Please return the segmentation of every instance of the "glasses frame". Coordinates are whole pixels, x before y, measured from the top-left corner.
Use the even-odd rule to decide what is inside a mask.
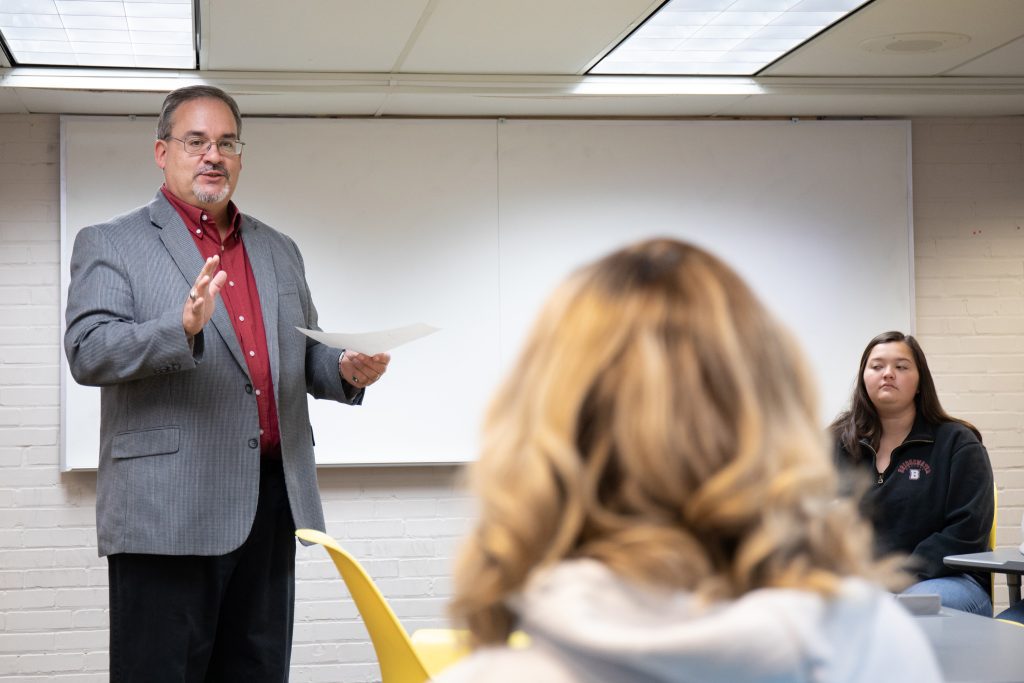
[[[184,139],[169,135],[165,139],[172,139],[181,143],[185,153],[190,156],[202,156],[208,153],[211,148],[216,144],[219,152],[222,156],[235,157],[241,157],[244,149],[246,143],[238,139],[223,139],[218,141],[208,140],[199,136],[190,136]],[[197,152],[189,152],[186,140],[191,139],[204,139],[206,143],[204,148]],[[233,147],[237,147],[237,152],[232,151],[230,152],[221,149],[221,144],[230,143]]]

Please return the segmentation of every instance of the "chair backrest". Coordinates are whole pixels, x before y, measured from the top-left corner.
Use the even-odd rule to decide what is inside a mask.
[[[415,651],[407,633],[371,578],[359,563],[330,536],[322,532],[309,529],[299,529],[295,533],[298,538],[307,542],[321,545],[326,549],[348,589],[369,633],[380,666],[382,683],[425,683],[430,677]]]
[[[998,491],[994,484],[993,518],[989,538],[989,550],[993,550],[996,548],[997,532],[998,506]]]
[[[992,550],[996,549],[997,531],[998,507],[998,490],[995,484],[993,486],[993,514],[992,523],[989,536],[988,550]],[[989,574],[989,584],[988,591],[990,599],[994,604],[995,600],[995,571]]]

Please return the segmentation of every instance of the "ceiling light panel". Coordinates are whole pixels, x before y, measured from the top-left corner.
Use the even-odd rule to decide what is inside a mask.
[[[16,62],[20,65],[100,66],[118,67],[195,69],[193,0],[3,0],[0,4],[0,30]]]
[[[704,75],[753,75],[772,62],[867,2],[863,0],[670,0],[590,70],[591,74]]]

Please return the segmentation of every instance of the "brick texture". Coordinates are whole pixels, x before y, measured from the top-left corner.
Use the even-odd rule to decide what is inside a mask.
[[[912,125],[917,333],[932,368],[942,402],[948,413],[972,421],[981,431],[992,459],[999,498],[997,545],[1012,548],[1021,543],[1021,521],[1024,510],[1024,274],[1024,118],[963,119],[918,119]],[[1002,579],[997,579],[996,610],[1005,606],[1007,598]]]

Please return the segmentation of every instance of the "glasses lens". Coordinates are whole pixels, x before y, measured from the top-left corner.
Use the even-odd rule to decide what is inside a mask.
[[[206,154],[214,143],[202,137],[196,136],[191,136],[181,140],[186,152],[191,155],[201,155]],[[237,156],[241,154],[244,145],[241,141],[227,139],[216,142],[216,146],[220,154],[231,156]]]
[[[204,153],[208,149],[210,145],[208,141],[201,137],[188,137],[183,140],[183,142],[185,149],[189,154],[195,155]]]

